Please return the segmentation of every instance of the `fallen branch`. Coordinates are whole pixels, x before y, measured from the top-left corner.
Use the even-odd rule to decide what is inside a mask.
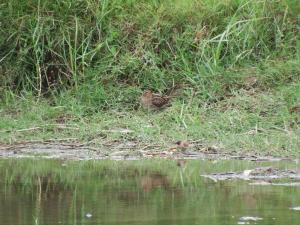
[[[147,145],[142,148],[138,150],[142,151],[148,148],[153,148],[157,147],[162,148],[162,146],[160,145]]]
[[[78,127],[66,126],[67,125],[58,124],[45,124],[45,125],[34,127],[27,128],[16,130],[0,130],[0,133],[13,132],[22,132],[38,130],[42,129],[53,126],[53,129],[57,128],[58,129],[66,129],[77,130],[81,129]]]

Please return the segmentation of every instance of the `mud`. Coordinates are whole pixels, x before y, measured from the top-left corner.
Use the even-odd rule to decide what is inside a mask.
[[[79,143],[69,143],[50,141],[38,141],[34,142],[24,142],[11,145],[0,145],[0,158],[31,158],[38,157],[48,159],[80,160],[101,160],[105,159],[118,160],[134,160],[154,158],[175,159],[189,159],[212,160],[238,160],[261,161],[281,161],[285,160],[290,161],[297,161],[297,159],[287,158],[280,158],[251,155],[239,155],[227,152],[215,146],[208,146],[201,143],[194,143],[192,147],[183,150],[172,145],[168,146],[150,145],[133,141],[111,141],[104,143],[100,146],[97,147]]]
[[[294,180],[300,180],[300,170],[293,169],[289,169],[281,170],[276,168],[268,167],[259,167],[254,169],[241,171],[242,172],[228,172],[222,173],[206,174],[200,175],[202,176],[210,179],[216,182],[218,181],[231,180],[258,180],[257,182],[249,183],[252,185],[267,185],[288,186],[299,186],[300,182],[276,183],[272,183],[269,181],[285,179],[296,181]]]

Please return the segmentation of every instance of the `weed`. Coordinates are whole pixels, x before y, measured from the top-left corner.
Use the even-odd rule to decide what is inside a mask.
[[[97,136],[98,130],[114,127],[130,128],[135,131],[128,138],[135,138],[147,142],[172,142],[179,139],[195,139],[204,138],[211,142],[217,142],[226,149],[262,152],[266,154],[270,151],[285,154],[294,153],[299,146],[299,118],[298,114],[300,73],[299,60],[299,6],[292,0],[277,1],[267,0],[261,1],[233,0],[218,2],[210,0],[168,1],[106,1],[94,1],[88,0],[55,2],[48,0],[19,1],[13,0],[1,4],[0,23],[0,96],[1,100],[0,121],[2,142],[12,142],[24,139],[75,136],[82,140]],[[165,111],[157,114],[151,115],[139,110],[139,97],[145,88],[163,92],[175,83],[183,83],[185,87],[183,95],[173,102],[173,106]],[[72,134],[69,130],[58,132],[51,128],[28,132],[17,131],[36,126],[48,127],[57,121],[79,125],[80,131]],[[120,134],[109,134],[107,138],[125,138]]]

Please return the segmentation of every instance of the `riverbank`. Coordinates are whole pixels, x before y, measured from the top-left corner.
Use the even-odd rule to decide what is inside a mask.
[[[191,143],[202,143],[204,149],[212,148],[222,153],[244,154],[287,157],[300,156],[300,97],[299,6],[292,0],[276,1],[236,1],[216,2],[211,0],[178,2],[168,1],[88,1],[62,3],[50,1],[13,1],[2,4],[0,40],[0,142],[2,146],[27,142],[31,143],[52,141],[78,144],[101,150],[108,143],[137,143],[143,149],[157,146],[162,151],[171,148],[178,141],[186,140]],[[160,112],[146,112],[140,108],[139,97],[147,89],[164,94],[177,83],[182,86],[182,93],[172,101],[172,106]]]
[[[141,150],[145,148],[164,151],[176,146],[176,142],[186,140],[191,143],[201,143],[200,150],[205,152],[209,149],[215,149],[220,153],[248,154],[270,156],[291,157],[300,155],[300,128],[299,124],[300,118],[300,84],[298,80],[298,74],[291,70],[287,75],[295,80],[268,89],[264,89],[263,81],[264,77],[257,76],[255,86],[248,88],[243,85],[239,88],[232,91],[231,94],[216,102],[201,101],[192,95],[184,95],[174,100],[171,107],[159,112],[147,112],[140,108],[134,109],[121,109],[115,108],[89,112],[84,104],[73,101],[61,105],[57,104],[53,106],[47,99],[37,98],[30,95],[18,96],[7,92],[7,102],[1,106],[0,115],[0,145],[11,145],[24,142],[34,143],[39,142],[62,142],[88,146],[92,148],[100,149],[118,144],[134,148],[138,145]],[[138,96],[135,100],[135,104],[139,104]],[[188,87],[185,92],[191,91]],[[298,68],[295,63],[294,69]]]

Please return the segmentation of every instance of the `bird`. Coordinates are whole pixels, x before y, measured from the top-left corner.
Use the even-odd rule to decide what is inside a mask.
[[[144,109],[153,110],[160,110],[169,106],[170,106],[170,96],[163,96],[159,94],[153,93],[152,91],[148,90],[146,90],[142,95],[140,100],[141,104]]]
[[[178,141],[176,142],[177,148],[184,150],[188,148],[190,145],[190,143],[188,141],[184,140],[182,141]]]
[[[180,168],[184,168],[186,164],[186,160],[182,159],[178,159],[176,162],[176,165]]]
[[[168,90],[166,95],[162,95],[157,93],[154,93],[150,90],[145,90],[140,99],[141,106],[145,109],[152,110],[160,110],[165,108],[169,106],[171,106],[170,100],[175,97],[179,95],[182,88],[182,86],[181,84],[177,84],[170,89]]]
[[[248,90],[252,89],[256,86],[257,86],[258,81],[257,77],[253,76],[249,76],[251,77],[245,77],[244,80],[244,86],[246,90]]]
[[[190,145],[189,141],[183,140],[181,141],[177,141],[176,144],[176,148],[182,152],[182,153],[187,154],[187,149],[189,149]]]

